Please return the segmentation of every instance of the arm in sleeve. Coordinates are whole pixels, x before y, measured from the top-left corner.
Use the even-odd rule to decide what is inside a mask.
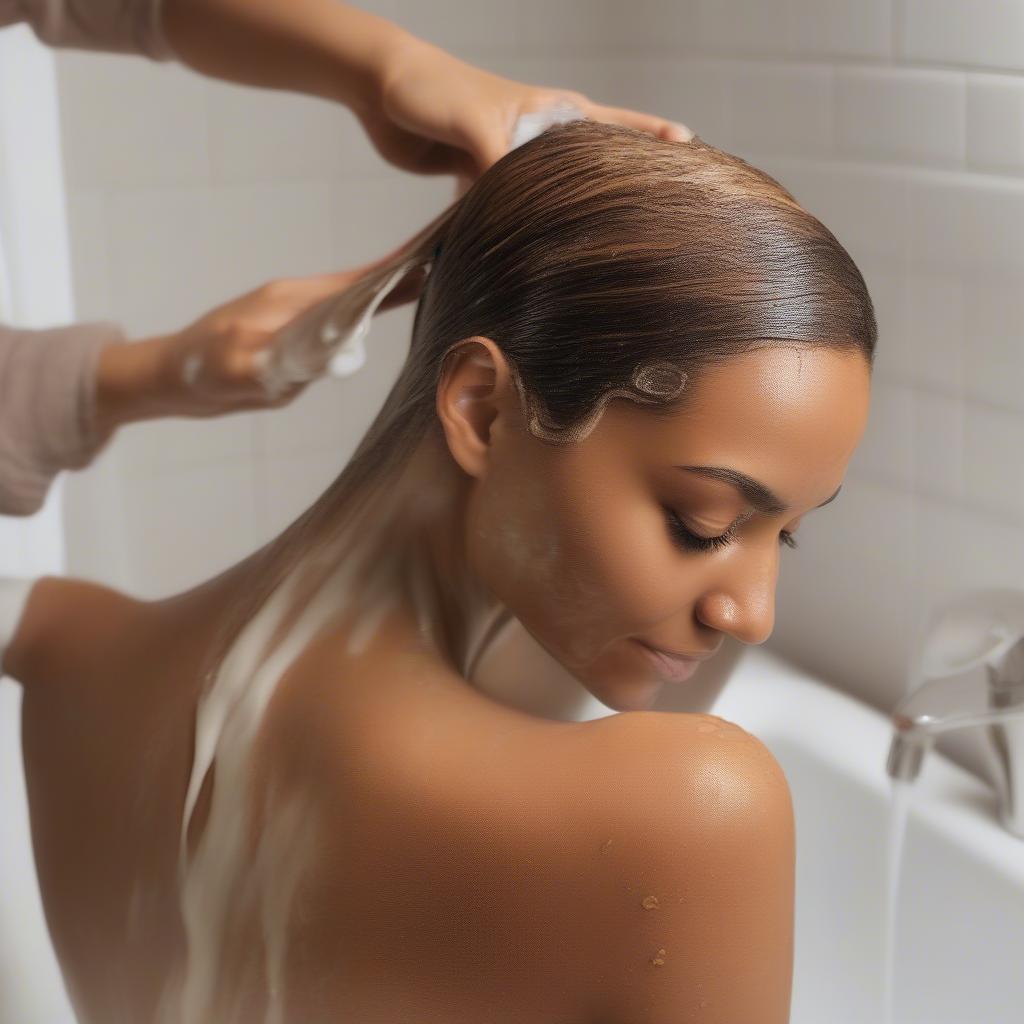
[[[29,515],[40,509],[52,480],[59,471],[87,466],[105,442],[96,427],[96,381],[100,352],[107,344],[124,339],[119,327],[108,322],[40,330],[22,330],[0,326],[0,515]]]
[[[22,21],[28,22],[40,40],[51,46],[136,54],[156,60],[169,60],[175,57],[162,27],[162,0],[0,0],[0,27]]]

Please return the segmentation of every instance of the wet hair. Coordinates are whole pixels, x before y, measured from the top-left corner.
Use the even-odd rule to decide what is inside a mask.
[[[612,393],[672,414],[702,367],[759,347],[784,342],[859,351],[871,365],[877,335],[873,309],[863,278],[845,248],[774,179],[742,160],[696,139],[686,144],[663,141],[639,130],[578,120],[548,132],[504,157],[473,186],[450,225],[418,308],[405,380],[395,387],[425,385],[418,395],[429,418],[442,357],[451,341],[479,334],[492,339],[508,360],[527,408],[529,430],[545,440],[571,442],[583,437]]]
[[[444,359],[453,344],[476,335],[490,338],[504,354],[523,403],[528,430],[547,443],[573,443],[587,435],[610,398],[622,396],[665,416],[678,413],[703,368],[762,346],[796,344],[859,352],[872,367],[877,331],[872,304],[862,274],[836,237],[769,174],[696,138],[686,143],[663,141],[639,130],[582,119],[552,128],[507,154],[476,181],[426,250],[433,262],[417,307],[408,358],[382,409],[338,483],[374,472],[438,426],[434,401]]]
[[[485,335],[503,351],[522,401],[527,427],[543,444],[571,444],[586,436],[611,398],[620,397],[646,406],[655,416],[674,415],[685,404],[703,368],[761,347],[801,345],[858,353],[872,367],[877,330],[871,300],[859,269],[835,236],[770,175],[696,137],[687,143],[665,141],[627,127],[582,120],[551,128],[502,157],[478,179],[437,228],[418,243],[423,261],[431,266],[417,306],[408,357],[382,407],[345,469],[315,504],[261,554],[251,614],[299,557],[338,528],[356,495],[407,459],[427,435],[440,431],[435,394],[447,353],[462,340]]]

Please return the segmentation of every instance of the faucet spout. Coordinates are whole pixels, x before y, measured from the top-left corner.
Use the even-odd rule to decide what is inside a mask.
[[[914,781],[920,773],[925,754],[932,744],[932,738],[928,736],[911,736],[908,732],[896,730],[893,736],[888,755],[886,769],[889,776],[896,781]]]
[[[986,747],[998,796],[1001,822],[1013,834],[1024,839],[1024,639],[1020,639],[999,657],[986,665],[985,677],[979,682],[977,675],[930,679],[906,696],[892,711],[893,735],[886,766],[889,777],[899,780],[914,780],[920,772],[925,755],[939,735],[972,727],[985,727]]]

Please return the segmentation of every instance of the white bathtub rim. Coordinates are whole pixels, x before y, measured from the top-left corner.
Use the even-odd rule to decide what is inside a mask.
[[[762,647],[747,648],[712,713],[734,720],[760,738],[781,738],[832,765],[889,804],[892,785],[884,768],[892,733],[887,715],[801,669],[779,655]],[[968,854],[980,859],[1024,889],[1024,840],[1011,836],[998,819],[993,788],[933,748],[927,755],[909,802],[909,816]]]

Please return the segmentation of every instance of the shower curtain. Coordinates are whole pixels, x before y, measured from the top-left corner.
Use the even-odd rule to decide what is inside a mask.
[[[45,327],[71,322],[73,310],[54,58],[24,25],[0,31],[0,322],[26,327]],[[73,1024],[74,1019],[48,937],[40,903],[30,844],[20,745],[20,689],[9,680],[0,680],[0,1024]],[[29,518],[0,517],[0,575],[29,576],[62,572],[64,561],[60,483],[58,479],[41,511]]]

